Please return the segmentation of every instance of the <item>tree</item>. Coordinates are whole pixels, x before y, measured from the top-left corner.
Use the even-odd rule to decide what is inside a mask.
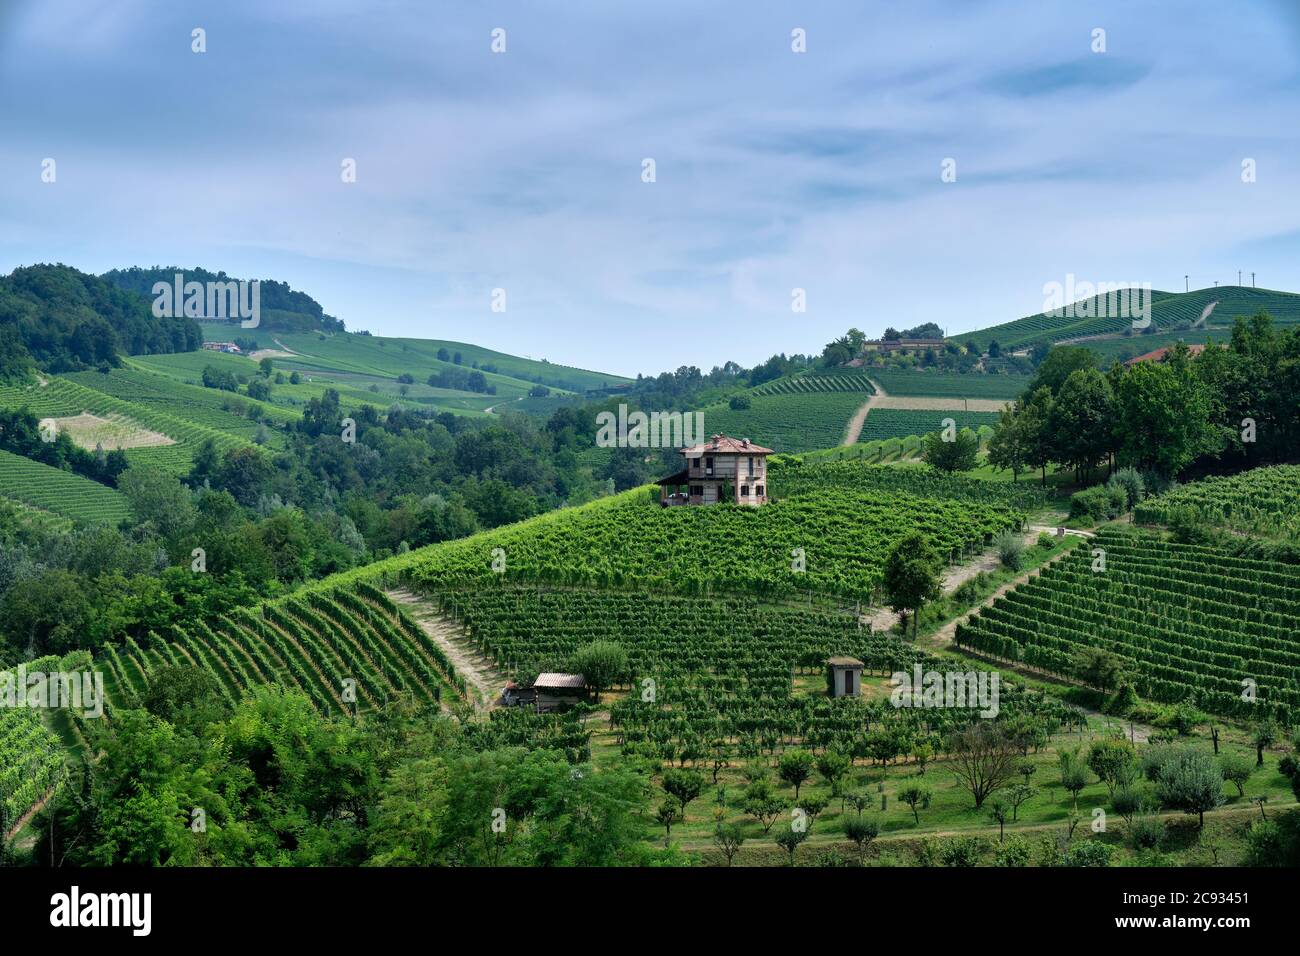
[[[1076,371],[1096,369],[1096,355],[1090,350],[1083,347],[1056,346],[1052,348],[1038,367],[1034,378],[1027,389],[1027,393],[1032,395],[1042,388],[1047,388],[1051,396],[1055,397],[1061,390],[1067,379]]]
[[[1041,483],[1046,485],[1046,467],[1054,460],[1055,452],[1053,440],[1054,436],[1050,426],[1053,403],[1051,390],[1045,386],[1030,393],[1029,402],[1025,404],[1020,413],[1021,420],[1019,427],[1023,429],[1022,439],[1027,450],[1027,465],[1041,471]]]
[[[952,760],[953,773],[974,798],[976,810],[981,808],[988,795],[1003,786],[1018,770],[1019,748],[1014,740],[1007,737],[999,727],[989,722],[978,722],[953,735],[947,748]]]
[[[1160,775],[1156,782],[1157,795],[1164,807],[1198,814],[1199,826],[1203,828],[1205,812],[1216,808],[1224,802],[1223,791],[1224,775],[1219,765],[1210,754],[1188,748],[1176,752],[1160,767]]]
[[[919,827],[919,809],[928,809],[932,797],[931,792],[927,787],[917,784],[911,784],[899,791],[898,798],[910,807],[914,815],[914,821]]]
[[[1233,753],[1228,753],[1220,756],[1219,763],[1224,778],[1234,784],[1240,797],[1244,796],[1244,787],[1255,769],[1248,757]]]
[[[627,651],[621,644],[609,641],[595,641],[579,648],[572,659],[571,667],[574,671],[583,675],[586,683],[593,691],[595,703],[599,703],[602,691],[627,677],[629,665]]]
[[[1059,754],[1062,787],[1072,794],[1073,809],[1077,811],[1078,793],[1088,785],[1088,769],[1080,758],[1077,750],[1063,751]]]
[[[665,829],[665,846],[669,844],[672,826],[682,815],[677,806],[669,799],[665,799],[659,807],[656,813],[656,819]]]
[[[1180,364],[1171,360],[1164,363],[1143,362],[1131,367],[1119,377],[1115,392],[1116,434],[1120,463],[1154,471],[1166,477],[1175,477],[1198,456],[1216,447],[1218,438],[1210,423],[1210,403],[1206,388],[1196,377],[1186,362]]]
[[[681,817],[684,821],[687,805],[701,794],[705,785],[704,777],[696,771],[673,768],[664,772],[661,783],[662,788],[679,802],[681,810]]]
[[[830,785],[832,796],[839,796],[843,779],[850,769],[850,758],[841,751],[834,749],[828,749],[817,759],[816,764],[817,771],[826,781]]]
[[[733,823],[725,823],[719,822],[714,831],[713,842],[723,854],[727,861],[727,865],[731,866],[734,859],[744,842],[744,838],[740,825]]]
[[[883,585],[887,602],[898,613],[913,612],[913,634],[917,634],[919,613],[925,603],[938,597],[941,592],[941,560],[927,537],[918,532],[911,532],[903,537],[891,550],[886,560],[883,576]]]
[[[813,763],[813,758],[807,751],[796,749],[791,749],[783,752],[778,765],[778,773],[781,779],[794,788],[796,801],[798,800],[801,786],[812,775]]]
[[[988,803],[989,814],[999,826],[999,843],[1004,840],[1005,824],[1012,813],[1012,808],[1009,802],[1001,795],[995,795]]]
[[[933,432],[924,436],[922,457],[925,462],[940,471],[947,473],[972,470],[976,465],[979,445],[978,437],[969,428],[963,428],[950,440],[946,438],[943,432]]]
[[[1075,677],[1090,686],[1103,691],[1109,691],[1115,688],[1123,677],[1125,665],[1123,659],[1113,653],[1097,647],[1086,646],[1077,651],[1072,661]]]
[[[1005,797],[1011,808],[1013,822],[1017,819],[1019,806],[1024,804],[1037,793],[1037,789],[1026,784],[1014,784],[1006,789]]]
[[[1264,762],[1264,751],[1276,741],[1278,732],[1276,724],[1271,719],[1266,719],[1255,726],[1253,730],[1253,742],[1257,752],[1256,767],[1263,766]]]
[[[1113,421],[1113,395],[1108,380],[1095,367],[1072,372],[1061,386],[1052,407],[1050,426],[1053,431],[1056,457],[1062,464],[1075,469],[1077,481],[1083,482],[1086,471],[1110,452]]]
[[[866,850],[879,834],[880,828],[877,821],[859,816],[845,817],[843,827],[846,836],[857,848],[859,863],[863,863]]]
[[[1010,470],[1013,475],[1013,482],[1018,480],[1018,475],[1030,466],[1035,437],[1031,430],[1033,423],[1030,416],[1026,415],[1023,403],[1019,402],[1002,412],[994,433],[988,444],[988,463],[998,470]]]
[[[769,832],[776,819],[786,808],[787,803],[773,792],[770,783],[765,780],[756,780],[745,789],[743,811],[759,821],[765,835]]]
[[[789,865],[793,867],[795,863],[795,854],[797,849],[807,838],[807,829],[796,829],[793,825],[788,829],[784,830],[775,838],[775,842],[789,853]]]
[[[1106,784],[1109,794],[1113,797],[1116,789],[1120,784],[1132,782],[1136,756],[1133,746],[1123,739],[1107,738],[1094,741],[1091,745],[1087,762],[1089,768]]]

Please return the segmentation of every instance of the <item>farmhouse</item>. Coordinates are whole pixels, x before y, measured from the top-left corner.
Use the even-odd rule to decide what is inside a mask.
[[[708,442],[680,449],[687,466],[681,471],[658,481],[661,491],[661,505],[710,504],[726,501],[757,506],[767,502],[766,459],[774,450],[751,443],[747,438],[736,439],[716,433]]]
[[[232,342],[205,342],[201,344],[203,349],[234,354],[241,354],[241,350],[238,345]]]
[[[942,338],[902,338],[904,339],[876,340],[871,340],[864,343],[864,351],[874,351],[882,353],[897,352],[923,352],[931,349],[940,350],[946,345],[946,340]]]
[[[1130,367],[1141,363],[1165,361],[1171,351],[1171,347],[1162,347],[1127,360],[1124,364]],[[1189,355],[1194,356],[1204,351],[1206,345],[1200,344],[1191,344],[1187,346]]]

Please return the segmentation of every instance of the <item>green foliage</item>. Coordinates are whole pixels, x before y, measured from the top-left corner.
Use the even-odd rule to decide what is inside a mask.
[[[1126,505],[1126,494],[1123,488],[1099,484],[1075,493],[1070,498],[1069,518],[1074,519],[1083,519],[1093,522],[1097,522],[1114,519],[1123,513]]]
[[[945,473],[971,470],[977,465],[978,440],[975,434],[968,429],[963,429],[950,439],[940,432],[931,433],[925,436],[923,457],[927,464]]]

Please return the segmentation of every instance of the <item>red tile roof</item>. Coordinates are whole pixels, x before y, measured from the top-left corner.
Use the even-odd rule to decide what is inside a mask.
[[[1154,362],[1163,361],[1171,350],[1171,347],[1162,347],[1135,357],[1126,361],[1125,365],[1129,366],[1145,362]],[[1191,344],[1187,346],[1190,355],[1196,355],[1204,351],[1206,346],[1202,344]]]
[[[688,457],[696,457],[703,454],[727,454],[760,455],[773,454],[774,450],[751,443],[748,439],[737,439],[722,435],[715,435],[707,442],[682,449],[681,454]]]

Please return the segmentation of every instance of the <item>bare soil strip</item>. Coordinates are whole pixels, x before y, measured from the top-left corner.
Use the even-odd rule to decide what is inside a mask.
[[[871,408],[876,406],[883,399],[888,398],[888,395],[878,382],[868,379],[875,391],[857,410],[848,424],[842,446],[851,446],[857,442],[867,417]]]
[[[410,616],[443,651],[451,661],[457,673],[464,677],[477,693],[476,708],[487,709],[496,705],[506,679],[489,659],[478,653],[462,630],[425,598],[405,588],[387,590],[387,594],[395,602],[401,605]]]

